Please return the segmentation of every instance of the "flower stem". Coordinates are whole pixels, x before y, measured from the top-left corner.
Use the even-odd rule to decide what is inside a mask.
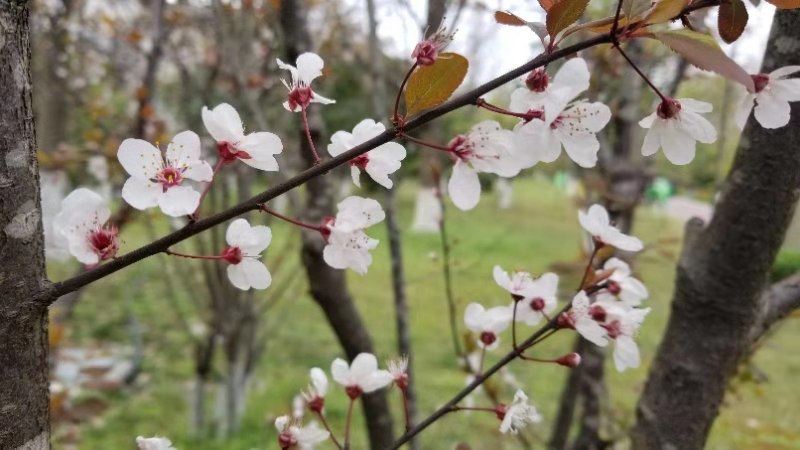
[[[224,259],[224,257],[219,255],[215,256],[193,255],[177,252],[168,249],[164,251],[164,253],[171,256],[176,256],[193,259],[216,260]]]
[[[213,171],[211,180],[207,183],[200,197],[197,208],[191,216],[192,220],[197,220],[203,201],[206,196],[210,190],[211,186],[224,163],[224,158],[220,157]]]
[[[663,94],[629,57],[622,49],[617,42],[614,46],[617,50],[637,73],[649,86],[661,99],[663,101],[667,101],[667,97]]]
[[[350,433],[352,418],[352,414],[354,407],[355,399],[351,398],[349,403],[346,422],[344,443],[343,450],[350,450]]]
[[[496,408],[480,407],[471,407],[457,406],[453,406],[452,408],[451,406],[451,411],[479,411],[496,413]]]
[[[415,62],[410,68],[402,81],[397,94],[393,112],[392,121],[395,123],[400,121],[399,112],[399,105],[401,96],[409,79],[411,75],[417,67],[419,63]]]
[[[454,153],[453,150],[448,147],[432,143],[422,140],[401,132],[399,135],[405,139],[423,146],[442,151],[449,153]]]
[[[324,232],[324,227],[315,225],[308,224],[295,219],[290,218],[268,208],[262,204],[259,208],[261,211],[269,214],[282,220],[295,225],[312,230],[320,232]]]
[[[331,429],[324,415],[319,411],[314,411],[322,423],[324,427],[329,433],[330,438],[337,448],[341,450],[342,448],[341,444],[339,443]]]
[[[411,428],[411,421],[409,409],[409,405],[407,392],[407,388],[400,388],[403,400],[405,419],[405,431],[408,432]]]
[[[517,305],[520,302],[515,299],[513,304],[512,321],[512,341],[513,349],[517,351],[516,326]]]
[[[486,346],[483,346],[481,351],[480,360],[478,371],[476,375],[479,375],[483,373],[483,370],[486,353]]]
[[[593,268],[593,262],[596,255],[601,247],[595,242],[594,248],[587,263],[581,282],[578,288],[578,292],[584,289],[586,283],[589,277],[590,273]]]
[[[303,124],[308,142],[314,158],[313,166],[319,164],[321,160],[317,152],[312,138],[307,116],[306,107],[301,107],[301,113]]]
[[[482,98],[476,99],[476,106],[481,107],[487,110],[497,113],[514,117],[520,118],[529,122],[532,118],[529,114],[523,113],[514,112],[494,105],[486,101]]]

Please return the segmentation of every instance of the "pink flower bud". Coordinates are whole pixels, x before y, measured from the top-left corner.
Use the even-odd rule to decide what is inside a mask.
[[[570,353],[559,358],[555,361],[559,364],[566,367],[575,368],[579,366],[581,362],[581,356],[577,353]]]

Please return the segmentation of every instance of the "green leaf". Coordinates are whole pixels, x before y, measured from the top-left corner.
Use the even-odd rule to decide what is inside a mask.
[[[721,37],[726,43],[731,43],[737,40],[743,32],[747,24],[749,16],[745,6],[742,0],[723,0],[719,7],[718,18],[718,29]]]
[[[644,19],[645,23],[650,24],[657,24],[666,22],[676,18],[687,4],[689,0],[659,0],[647,14]]]
[[[711,35],[696,32],[686,29],[679,29],[653,33],[652,37],[660,41],[674,51],[682,55],[688,62],[701,69],[715,72],[730,80],[739,82],[753,92],[753,81],[747,72],[725,54]]]
[[[434,64],[416,69],[409,79],[405,92],[406,113],[410,115],[426,109],[432,108],[446,101],[461,84],[467,74],[469,63],[465,57],[456,53],[445,52],[440,54]]]
[[[561,0],[551,6],[547,12],[546,21],[546,26],[551,38],[555,38],[557,34],[577,21],[583,14],[590,0]]]
[[[623,0],[622,11],[625,17],[630,18],[636,18],[640,16],[645,12],[650,9],[651,4],[651,0]]]

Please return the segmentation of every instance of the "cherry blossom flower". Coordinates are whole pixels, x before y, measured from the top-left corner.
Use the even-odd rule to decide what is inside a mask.
[[[606,271],[611,270],[614,272],[608,277],[606,291],[626,304],[630,306],[639,306],[643,300],[650,295],[645,285],[631,275],[631,271],[629,265],[616,257],[608,259],[602,268]]]
[[[526,168],[538,162],[553,162],[560,156],[562,145],[570,158],[582,167],[592,167],[596,165],[598,152],[600,147],[595,134],[606,126],[611,116],[610,110],[604,103],[580,101],[569,104],[579,94],[589,88],[590,75],[585,61],[581,58],[574,58],[563,64],[551,84],[544,68],[533,70],[526,80],[526,87],[515,90],[512,94],[509,110],[530,115],[531,119],[520,122],[514,129],[514,140],[521,154],[527,155]]]
[[[510,293],[515,302],[520,302],[517,306],[517,313],[516,318],[517,322],[523,322],[529,325],[537,325],[545,315],[550,314],[557,307],[558,275],[551,273],[546,273],[535,279],[527,272],[515,272],[510,276],[498,266],[494,266],[494,278],[495,282]]]
[[[159,149],[148,142],[140,139],[127,139],[120,145],[117,156],[122,166],[130,176],[122,188],[122,198],[134,208],[142,210],[157,206],[167,215],[174,217],[192,214],[199,205],[201,193],[193,187],[185,184],[186,180],[211,182],[213,171],[208,164],[200,159],[200,139],[194,132],[185,131],[176,135],[168,146],[163,159]]]
[[[516,434],[524,427],[528,424],[540,423],[543,419],[534,406],[528,404],[528,398],[522,390],[517,390],[511,405],[502,405],[498,406],[497,411],[498,418],[502,420],[499,430],[502,433],[509,433]]]
[[[328,378],[323,370],[315,367],[310,370],[310,376],[311,382],[306,390],[302,394],[309,408],[314,412],[321,413],[324,407],[325,397],[327,395],[328,387]]]
[[[344,387],[347,394],[351,399],[355,399],[363,393],[370,393],[383,388],[387,386],[393,382],[393,376],[389,371],[379,369],[377,359],[373,354],[367,353],[359,353],[349,366],[346,361],[339,358],[333,361],[331,368],[331,372],[333,379]]]
[[[636,252],[643,249],[643,244],[638,238],[624,234],[611,224],[607,210],[602,205],[596,204],[590,207],[587,213],[579,211],[578,215],[580,224],[593,238],[594,241],[607,245],[610,245],[624,251]]]
[[[607,338],[613,340],[615,344],[613,357],[617,370],[621,372],[629,368],[637,368],[640,364],[640,357],[639,350],[634,337],[651,308],[633,308],[621,302],[606,298],[606,300],[599,300],[592,305],[591,313],[595,319],[603,323],[599,324],[605,329]]]
[[[643,143],[642,154],[646,157],[655,154],[660,147],[669,161],[676,165],[685,165],[693,160],[696,152],[696,141],[704,143],[713,143],[717,138],[716,130],[711,123],[700,114],[712,112],[712,105],[708,103],[691,99],[674,99],[668,98],[659,104],[655,112],[640,121],[639,125],[648,130]]]
[[[372,261],[371,250],[377,247],[379,241],[366,235],[365,229],[384,220],[385,214],[377,200],[354,196],[350,196],[338,204],[338,212],[336,218],[327,218],[324,225],[327,244],[323,250],[323,258],[328,265],[337,269],[351,268],[361,275],[365,275]]]
[[[800,101],[800,78],[786,78],[800,71],[800,65],[781,67],[768,74],[760,74],[752,75],[755,88],[755,92],[749,92],[745,97],[736,114],[736,121],[739,128],[743,129],[752,110],[756,118],[763,128],[775,129],[787,125],[790,119],[790,102]]]
[[[512,310],[506,306],[501,306],[485,309],[481,304],[475,303],[470,303],[465,310],[464,315],[464,320],[467,328],[478,335],[477,342],[479,346],[488,350],[492,350],[498,347],[499,343],[499,339],[498,334],[506,329],[510,325],[512,318]]]
[[[440,53],[453,39],[455,32],[448,32],[443,24],[436,32],[426,39],[418,43],[415,47],[411,55],[418,65],[424,66],[431,65],[438,59]]]
[[[419,187],[417,193],[415,204],[414,218],[411,227],[412,231],[428,233],[438,233],[440,229],[440,225],[442,218],[442,202],[439,193],[439,188],[435,187],[430,188],[424,187]]]
[[[277,64],[280,69],[287,70],[291,73],[291,83],[282,80],[289,91],[288,98],[282,105],[290,112],[298,112],[305,109],[311,103],[333,104],[335,100],[329,99],[321,96],[310,88],[312,81],[321,76],[324,63],[321,57],[314,53],[306,52],[297,57],[296,67],[285,63],[277,58]]]
[[[455,158],[455,162],[448,186],[448,192],[454,204],[461,210],[469,210],[475,207],[480,199],[481,188],[478,175],[480,172],[493,173],[503,177],[513,177],[523,168],[513,143],[512,133],[508,130],[503,130],[497,121],[487,120],[473,126],[468,134],[455,136],[448,145],[448,149]]]
[[[119,248],[118,227],[105,224],[110,216],[110,211],[104,199],[98,194],[86,188],[80,188],[73,191],[62,200],[60,210],[53,219],[52,224],[54,237],[57,241],[65,242],[68,252],[80,262],[89,266],[93,266],[103,261],[114,257]]]
[[[279,417],[275,421],[275,426],[279,433],[278,440],[281,450],[313,450],[319,444],[327,440],[330,436],[329,432],[320,428],[313,422],[304,427],[297,422],[293,421],[289,416],[284,415]]]
[[[401,356],[396,359],[390,360],[387,365],[388,371],[392,375],[394,383],[401,389],[404,390],[408,387],[409,379],[408,372],[407,374],[409,360],[407,356]]]
[[[237,111],[230,104],[223,103],[210,110],[204,106],[202,110],[202,118],[207,131],[217,143],[217,147],[220,159],[222,163],[230,164],[239,160],[250,166],[263,171],[278,171],[279,167],[274,155],[282,153],[283,145],[278,135],[268,132],[253,132],[245,135],[242,121]]]
[[[251,226],[246,219],[235,219],[229,226],[226,232],[226,240],[228,247],[222,252],[222,259],[229,263],[227,274],[230,281],[235,287],[242,290],[255,289],[265,289],[271,285],[271,275],[267,268],[259,259],[261,253],[269,246],[272,236],[271,229],[266,226]]]
[[[140,436],[136,438],[137,450],[175,450],[175,447],[172,446],[172,442],[168,439],[163,437],[155,437],[147,438]]]
[[[406,149],[397,142],[389,142],[379,146],[372,150],[349,161],[353,181],[355,185],[360,187],[360,171],[365,171],[374,181],[388,189],[392,189],[393,183],[389,176],[401,167],[401,162],[406,156]],[[331,142],[328,146],[328,152],[335,157],[377,136],[385,131],[385,127],[382,123],[378,123],[371,119],[364,119],[355,126],[352,133],[344,131],[337,131],[331,138]]]
[[[579,291],[573,299],[571,311],[560,318],[560,325],[573,328],[585,339],[599,346],[606,346],[608,343],[606,330],[597,322],[593,316],[590,301],[585,291]]]

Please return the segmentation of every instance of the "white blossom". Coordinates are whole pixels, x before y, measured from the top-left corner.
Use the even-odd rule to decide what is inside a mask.
[[[271,285],[271,275],[266,266],[260,261],[261,253],[269,246],[272,236],[271,229],[266,226],[251,226],[247,220],[239,218],[231,222],[226,232],[226,241],[228,245],[222,255],[224,260],[228,262],[227,273],[230,282],[237,288],[242,290],[255,289],[265,289]]]
[[[140,436],[136,438],[137,450],[174,450],[176,449],[172,446],[172,442],[168,439],[163,437],[153,437],[147,438]]]
[[[277,58],[277,63],[280,69],[287,70],[291,72],[291,83],[287,83],[286,80],[282,80],[289,91],[288,98],[282,105],[290,112],[297,112],[303,110],[311,103],[331,104],[336,102],[334,100],[323,97],[311,89],[311,85],[312,81],[321,76],[324,63],[321,57],[314,53],[306,52],[297,57],[296,67],[285,63]]]
[[[602,205],[596,204],[590,207],[586,213],[579,211],[578,215],[580,224],[595,240],[607,245],[610,245],[624,251],[636,252],[643,249],[643,244],[638,238],[624,234],[611,224],[607,210]]]
[[[755,119],[765,128],[774,129],[787,125],[790,119],[790,102],[800,101],[800,78],[786,78],[800,71],[800,65],[781,67],[768,74],[758,74],[752,76],[755,88],[755,92],[749,92],[744,99],[736,114],[736,121],[739,128],[743,129],[751,111],[754,111]]]
[[[201,194],[196,188],[186,184],[186,180],[205,182],[211,181],[213,171],[206,161],[200,160],[200,139],[194,132],[185,131],[176,135],[168,146],[164,158],[160,150],[145,140],[128,138],[120,145],[117,156],[122,166],[130,176],[122,187],[122,198],[134,208],[142,210],[157,206],[166,214],[173,217],[178,217],[193,214],[199,205]]]
[[[668,99],[660,103],[656,111],[639,122],[640,126],[648,130],[643,143],[642,153],[645,157],[655,154],[660,147],[669,161],[676,165],[686,165],[694,159],[696,150],[696,142],[713,143],[717,138],[717,132],[711,123],[699,113],[708,113],[712,111],[712,105],[708,103],[691,99]]]
[[[590,301],[584,290],[580,291],[574,297],[572,303],[572,308],[568,315],[569,322],[582,337],[598,346],[606,346],[608,343],[606,330],[593,318]]]
[[[499,431],[503,433],[508,433],[517,434],[519,430],[528,424],[539,423],[543,419],[534,406],[528,404],[528,398],[522,390],[516,390],[512,404],[505,407],[503,412],[503,416]]]
[[[338,204],[338,212],[336,218],[328,218],[324,225],[328,232],[327,244],[323,250],[323,257],[326,263],[332,267],[338,269],[351,268],[361,275],[365,275],[372,261],[371,250],[377,247],[379,241],[366,235],[365,229],[384,220],[385,214],[377,200],[354,196],[350,196]]]
[[[279,433],[278,439],[281,450],[287,450],[291,449],[302,450],[312,450],[330,437],[330,433],[318,427],[314,421],[305,426],[301,426],[298,422],[294,421],[288,416],[280,416],[275,421],[275,426]]]
[[[523,168],[513,143],[512,133],[508,130],[503,130],[497,121],[487,120],[473,126],[467,134],[459,135],[452,139],[448,145],[448,149],[455,158],[455,162],[448,186],[448,192],[454,204],[461,210],[469,210],[475,207],[480,199],[481,188],[478,173],[492,173],[505,177],[513,177]]]
[[[529,114],[530,118],[518,123],[514,129],[514,141],[520,155],[526,155],[524,167],[529,167],[539,162],[552,162],[557,159],[563,146],[570,158],[581,167],[592,167],[596,165],[600,145],[595,134],[606,126],[611,116],[610,108],[599,102],[576,101],[570,104],[577,95],[589,88],[590,75],[585,61],[581,58],[574,58],[564,63],[550,84],[546,69],[540,68],[532,72],[526,80],[526,87],[519,88],[512,93],[509,109],[518,113]]]
[[[615,345],[613,355],[616,368],[621,372],[629,368],[637,368],[640,364],[640,357],[639,350],[634,337],[651,308],[633,308],[623,303],[606,298],[605,300],[599,300],[592,305],[594,317],[603,319],[601,325],[606,331],[607,338],[614,340]]]
[[[352,399],[356,398],[363,393],[369,393],[384,388],[393,382],[393,376],[389,371],[379,369],[377,359],[373,354],[367,353],[359,353],[349,366],[345,360],[338,358],[334,360],[331,366],[331,372],[333,379],[344,387],[349,397]]]
[[[100,262],[114,257],[119,248],[118,230],[116,226],[105,225],[111,214],[105,200],[98,194],[86,188],[80,188],[73,191],[62,200],[60,210],[53,219],[52,224],[54,239],[60,242],[64,242],[69,253],[80,262],[89,266],[95,265]]]
[[[397,142],[387,142],[364,154],[350,160],[351,175],[355,185],[360,187],[360,171],[365,171],[374,181],[388,189],[392,188],[393,184],[389,176],[401,167],[401,162],[406,156],[406,149]],[[371,119],[364,119],[355,126],[352,133],[344,131],[338,131],[332,135],[331,142],[328,146],[328,152],[335,157],[377,136],[385,131],[385,126]]]
[[[464,321],[467,328],[478,335],[477,343],[481,347],[491,350],[497,348],[499,344],[499,339],[498,334],[506,329],[511,324],[512,316],[512,310],[507,306],[500,306],[487,309],[478,303],[470,303],[465,310],[464,315]]]
[[[387,365],[388,371],[392,376],[395,384],[402,389],[405,389],[408,385],[409,380],[408,369],[409,360],[407,356],[401,356],[397,358],[390,360]]]
[[[283,144],[278,136],[269,132],[256,132],[245,134],[241,118],[236,110],[230,104],[223,103],[210,110],[204,106],[202,110],[202,118],[207,131],[217,143],[219,156],[223,162],[229,164],[239,160],[250,166],[263,171],[278,171],[279,167],[274,155],[282,153]]]
[[[310,370],[310,376],[311,382],[306,390],[301,394],[312,411],[321,412],[324,406],[324,402],[328,389],[328,379],[325,373],[322,369],[315,367]]]
[[[612,257],[604,264],[603,269],[607,271],[612,270],[612,274],[608,277],[606,291],[626,304],[630,306],[639,306],[643,300],[650,295],[645,285],[639,280],[632,276],[630,268],[628,264],[618,258]]]
[[[516,321],[523,322],[529,325],[537,325],[546,314],[551,313],[557,306],[558,275],[551,273],[546,273],[535,279],[527,272],[514,272],[510,276],[498,266],[494,266],[494,278],[497,284],[509,292],[517,304]]]

